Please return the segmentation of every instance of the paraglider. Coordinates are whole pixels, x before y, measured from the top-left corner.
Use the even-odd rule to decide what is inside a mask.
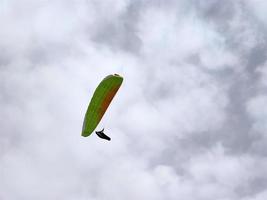
[[[114,97],[119,89],[123,81],[123,77],[117,74],[113,74],[115,75],[110,75],[104,78],[97,87],[90,102],[85,115],[83,123],[82,133],[81,135],[85,137],[90,136],[97,126],[98,125]],[[96,131],[96,134],[101,138],[109,140],[111,139],[103,133],[104,129],[100,131]]]

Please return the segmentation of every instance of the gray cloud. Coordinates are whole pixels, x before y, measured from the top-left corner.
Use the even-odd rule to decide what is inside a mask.
[[[22,2],[14,0],[0,3],[0,105],[1,114],[0,119],[0,199],[90,199],[94,200],[115,199],[219,199],[256,200],[265,199],[267,195],[266,156],[266,110],[264,105],[266,98],[266,3],[262,0],[230,1],[209,0],[204,2],[196,0],[186,1],[135,1],[125,0],[109,1],[63,0],[37,2],[30,0]],[[113,140],[109,143],[100,140],[94,135],[84,139],[80,135],[83,117],[90,98],[98,82],[105,76],[112,73],[123,74],[125,80],[122,87],[99,127],[104,127]]]

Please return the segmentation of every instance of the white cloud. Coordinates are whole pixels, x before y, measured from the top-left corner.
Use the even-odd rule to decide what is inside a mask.
[[[249,9],[251,9],[254,15],[266,26],[267,16],[266,12],[267,10],[266,5],[267,7],[266,1],[260,0],[249,0],[245,3],[247,3]]]
[[[258,131],[263,133],[264,134],[266,129],[267,129],[266,123],[267,117],[267,110],[265,106],[265,103],[267,99],[267,96],[263,95],[260,95],[250,100],[247,105],[247,109],[252,118],[254,122],[254,128]]]
[[[199,1],[169,1],[163,5],[160,1],[91,1],[79,0],[35,1],[29,0],[22,2],[14,0],[0,2],[0,50],[0,127],[0,198],[13,200],[20,199],[92,199],[97,200],[112,199],[221,199],[262,199],[266,193],[264,188],[267,184],[265,177],[266,161],[262,156],[265,150],[255,141],[248,141],[247,150],[239,154],[235,146],[227,148],[228,130],[234,129],[230,138],[239,141],[242,128],[227,122],[234,120],[252,124],[248,132],[253,135],[257,131],[264,135],[266,129],[265,94],[260,92],[266,87],[264,62],[257,71],[258,64],[252,54],[254,49],[264,45],[262,38],[264,31],[257,27],[253,18],[244,22],[247,11],[237,2],[232,10],[228,0],[224,1],[224,7],[216,6],[218,1],[197,7]],[[80,136],[83,117],[90,98],[99,81],[105,76],[112,73],[121,73],[124,77],[124,82],[115,99],[99,126],[104,127],[107,134],[112,138],[111,142],[102,141],[95,135],[85,138]],[[254,80],[255,74],[260,75],[262,81]],[[233,95],[233,91],[240,91],[240,98]],[[220,17],[229,11],[229,17]],[[266,142],[266,138],[262,136],[262,145]],[[248,79],[240,79],[241,75],[245,75]],[[263,52],[260,59],[265,60]]]

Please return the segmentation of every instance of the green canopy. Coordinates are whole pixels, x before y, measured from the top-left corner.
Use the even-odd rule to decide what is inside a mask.
[[[99,123],[111,102],[114,97],[115,96],[123,81],[123,77],[117,74],[113,74],[115,75],[110,75],[104,78],[100,83],[96,89],[90,102],[84,119],[82,131],[82,136],[86,137],[90,135],[95,129]]]

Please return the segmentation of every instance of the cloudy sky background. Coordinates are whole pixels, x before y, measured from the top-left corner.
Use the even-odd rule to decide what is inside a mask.
[[[148,200],[263,200],[267,199],[267,106],[267,40],[267,3],[263,0],[143,0],[0,0],[0,194],[0,199],[17,200],[49,199],[54,200],[110,200]],[[83,118],[94,89],[104,76],[119,72],[124,78],[124,82],[99,127],[105,127],[107,135],[112,138],[111,142],[101,140],[94,134],[89,138],[80,137]]]

